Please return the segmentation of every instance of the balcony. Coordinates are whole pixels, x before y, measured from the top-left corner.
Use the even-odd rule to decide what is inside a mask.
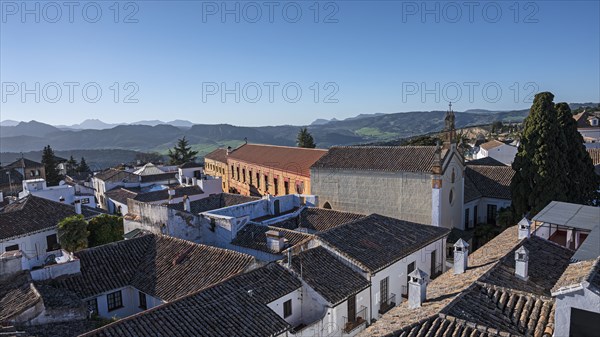
[[[365,326],[366,324],[367,307],[361,305],[361,310],[357,311],[354,317],[343,317],[344,321],[344,326],[342,332],[346,334],[350,334],[361,326]]]
[[[381,302],[380,307],[378,312],[382,315],[389,311],[392,308],[396,306],[396,295],[392,293],[387,299],[387,300]]]

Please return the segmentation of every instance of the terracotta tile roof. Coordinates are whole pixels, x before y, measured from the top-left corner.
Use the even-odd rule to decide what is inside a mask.
[[[311,149],[295,147],[276,146],[272,145],[250,144],[245,144],[233,151],[228,157],[229,160],[235,160],[279,170],[281,170],[308,177],[310,176],[310,167],[318,160],[327,153],[327,150],[319,149]]]
[[[515,277],[515,252],[518,247],[509,252],[492,271],[480,279],[481,282],[525,292],[532,294],[550,296],[550,291],[568,265],[571,257],[575,253],[573,251],[547,240],[532,235],[531,238],[523,242],[519,247],[523,246],[530,252],[529,257],[529,266],[528,271],[529,279],[525,281]]]
[[[227,164],[227,149],[219,148],[207,154],[204,158]]]
[[[41,167],[44,165],[43,164],[30,160],[26,158],[20,158],[14,162],[5,166],[5,168],[32,168]]]
[[[491,140],[487,142],[480,145],[480,148],[482,148],[486,150],[489,150],[506,144],[497,140]]]
[[[586,282],[600,292],[600,257],[597,258],[583,261],[571,264],[566,268],[558,281],[552,289],[553,295],[559,293],[569,292],[570,289],[578,289]]]
[[[348,258],[356,262],[371,272],[376,272],[437,240],[441,239],[449,234],[449,229],[414,223],[376,214],[368,216],[318,234],[316,236]]]
[[[460,300],[444,310],[440,316],[444,316],[448,320],[454,318],[465,322],[464,326],[472,326],[483,327],[492,335],[505,335],[542,337],[548,325],[552,325],[554,321],[555,304],[552,298],[536,296],[526,293],[516,292],[509,289],[482,284],[475,284],[461,296]]]
[[[431,172],[434,161],[436,146],[341,146],[330,148],[329,152],[314,164],[311,168],[318,169],[339,169],[358,170],[381,171],[391,171],[395,172],[399,171],[416,172]]]
[[[577,123],[577,128],[595,128],[600,127],[600,126],[596,126],[596,127],[592,126],[589,120],[590,118],[595,116],[586,111],[584,111],[580,113],[573,116],[573,117]]]
[[[365,217],[365,215],[319,208],[307,207],[302,210],[299,216],[284,220],[270,225],[276,227],[290,229],[292,230],[305,229],[312,233],[317,232],[325,231],[355,220]]]
[[[284,249],[294,246],[299,243],[312,237],[310,235],[295,231],[274,227],[261,225],[247,224],[238,232],[235,238],[231,243],[237,246],[248,248],[273,254],[281,254],[268,248],[266,238],[266,232],[272,230],[280,232],[285,239],[285,245]]]
[[[257,197],[246,196],[235,194],[223,193],[219,193],[197,200],[190,202],[191,209],[191,213],[196,214],[213,210],[226,207],[232,206],[244,203],[259,200],[261,199]],[[169,207],[180,211],[184,211],[184,206],[182,202],[178,203],[166,205]]]
[[[40,294],[36,291],[30,278],[29,273],[22,272],[0,281],[0,323],[7,321],[15,317],[42,301]]]
[[[108,182],[124,182],[122,181],[131,182],[138,182],[140,177],[130,172],[113,168],[106,169],[108,170],[100,172],[93,176],[94,178]]]
[[[465,169],[465,202],[475,199],[482,196],[485,197],[503,199],[511,199],[510,183],[515,172],[510,166],[467,165]]]
[[[203,166],[203,164],[194,162],[186,162],[186,163],[180,165],[177,167],[183,169],[194,168],[202,168]]]
[[[124,188],[118,187],[106,192],[105,193],[106,198],[113,200],[126,205],[128,199],[134,199],[142,190],[138,188]]]
[[[596,174],[600,175],[600,148],[588,148],[587,151],[590,156],[592,160],[593,165],[595,166],[595,170]]]
[[[251,256],[223,249],[197,244],[183,240],[161,235],[150,234],[140,237],[83,250],[75,253],[81,264],[81,273],[58,281],[58,287],[72,290],[82,298],[87,298],[111,290],[127,286],[132,286],[143,292],[166,301],[170,301],[215,284],[252,267],[254,260]]]
[[[163,190],[141,193],[137,194],[133,199],[138,201],[145,202],[151,202],[165,200],[169,199],[168,189],[163,189]],[[185,195],[189,196],[201,194],[205,192],[198,186],[178,186],[172,189],[176,192],[175,193],[174,198],[179,198],[185,196]]]
[[[469,256],[469,267],[464,273],[455,275],[451,269],[429,283],[427,287],[427,299],[420,308],[409,309],[406,302],[402,303],[388,312],[376,323],[363,332],[360,336],[407,336],[410,331],[434,332],[468,337],[464,332],[465,328],[475,335],[492,336],[507,336],[512,333],[518,336],[541,336],[547,328],[553,329],[554,319],[554,307],[552,298],[541,294],[548,294],[549,285],[565,267],[561,262],[569,259],[573,252],[546,240],[533,236],[529,239],[519,240],[517,226],[506,230]],[[529,250],[529,265],[530,277],[526,285],[517,282],[518,278],[514,275],[508,276],[511,266],[509,260],[514,260],[514,251],[524,244]],[[542,273],[545,267],[550,280],[543,280]],[[564,268],[557,271],[549,271],[548,268]],[[544,261],[556,259],[559,261]],[[535,293],[528,291],[533,289]]]
[[[269,337],[278,336],[292,327],[265,304],[301,287],[301,282],[275,263],[255,270],[235,277],[216,285],[193,294],[112,323],[82,336],[114,337],[134,337],[151,335],[155,337],[188,336],[235,337]]]
[[[176,172],[168,172],[164,173],[147,175],[140,176],[140,182],[144,183],[145,182],[153,182],[169,180],[176,180]]]
[[[476,159],[468,161],[465,162],[466,165],[471,166],[481,165],[488,166],[508,166],[503,163],[491,157],[483,157],[485,158]]]
[[[353,270],[331,254],[328,250],[323,247],[317,247],[302,252],[292,257],[292,269],[299,275],[301,274],[303,280],[326,300],[333,305],[337,305],[345,300],[350,296],[356,294],[369,286],[370,282],[364,277]]]
[[[91,320],[71,320],[66,322],[32,325],[19,326],[19,330],[24,331],[30,335],[16,335],[19,337],[75,337],[81,334],[95,329],[100,324],[99,321]]]
[[[58,222],[67,217],[76,215],[74,206],[30,195],[26,197],[18,200],[11,204],[4,206],[0,211],[0,240],[44,230],[51,229],[57,226]],[[85,218],[89,218],[101,214],[100,212],[88,207],[83,206],[81,211]]]

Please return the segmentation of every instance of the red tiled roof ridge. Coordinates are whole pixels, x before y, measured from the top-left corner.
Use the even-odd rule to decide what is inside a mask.
[[[243,144],[240,146],[236,148],[232,149],[232,155],[236,151],[244,147],[245,146],[260,146],[269,147],[282,148],[299,150],[316,151],[322,151],[326,152],[327,150],[328,149],[314,148],[308,148],[295,146],[275,145],[271,144],[255,143],[246,143],[248,144]]]

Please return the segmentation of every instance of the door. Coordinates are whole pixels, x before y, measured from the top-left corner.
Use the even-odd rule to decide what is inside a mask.
[[[437,253],[435,249],[432,253],[431,251],[431,267],[430,272],[432,276],[437,276],[437,269],[436,271],[437,261],[436,257]]]
[[[274,212],[276,216],[279,215],[280,215],[280,202],[279,200],[275,200],[274,203]]]
[[[356,297],[357,296],[353,295],[348,298],[348,322],[354,322],[356,318]]]

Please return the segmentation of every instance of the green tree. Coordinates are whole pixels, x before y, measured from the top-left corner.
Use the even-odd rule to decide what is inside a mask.
[[[69,159],[66,163],[66,168],[68,176],[69,175],[76,173],[78,167],[78,163],[77,162],[73,157],[72,154]]]
[[[154,152],[150,152],[148,153],[137,153],[135,156],[135,160],[138,161],[143,164],[151,162],[156,164],[157,163],[163,162],[164,158],[161,154]]]
[[[298,147],[307,148],[315,148],[316,146],[313,136],[310,134],[306,127],[300,129],[297,136],[297,145]]]
[[[89,166],[87,164],[84,157],[82,157],[80,162],[77,168],[77,172],[82,173],[86,173],[91,171]]]
[[[192,151],[185,137],[178,139],[177,145],[173,149],[169,149],[168,155],[170,159],[170,164],[175,165],[179,165],[188,162],[193,161],[198,153],[197,151]]]
[[[123,218],[118,216],[112,215],[104,214],[91,219],[88,223],[89,236],[88,237],[88,246],[93,247],[121,240],[123,239],[124,230],[123,223]]]
[[[527,213],[536,214],[550,202],[554,200],[559,201],[568,201],[566,192],[569,188],[568,171],[569,166],[564,155],[567,150],[565,135],[561,132],[556,110],[553,101],[554,95],[547,91],[536,95],[528,116],[524,122],[524,127],[519,148],[512,165],[515,173],[511,182],[512,208],[516,219]]]
[[[46,181],[49,186],[55,186],[60,182],[61,178],[57,165],[57,161],[54,152],[49,144],[48,146],[44,147],[42,157],[42,163],[44,167],[46,177]]]
[[[576,121],[572,117],[571,109],[567,103],[563,102],[556,104],[557,115],[561,131],[566,139],[567,149],[564,156],[569,167],[566,173],[568,180],[567,201],[580,204],[591,204],[598,197],[597,192],[600,187],[600,182],[598,177],[595,173],[593,163],[584,145],[584,141],[582,136],[577,129]]]
[[[61,247],[70,252],[74,252],[87,247],[89,234],[87,230],[87,224],[82,215],[76,215],[74,216],[68,217],[62,220],[58,224],[58,237]]]

